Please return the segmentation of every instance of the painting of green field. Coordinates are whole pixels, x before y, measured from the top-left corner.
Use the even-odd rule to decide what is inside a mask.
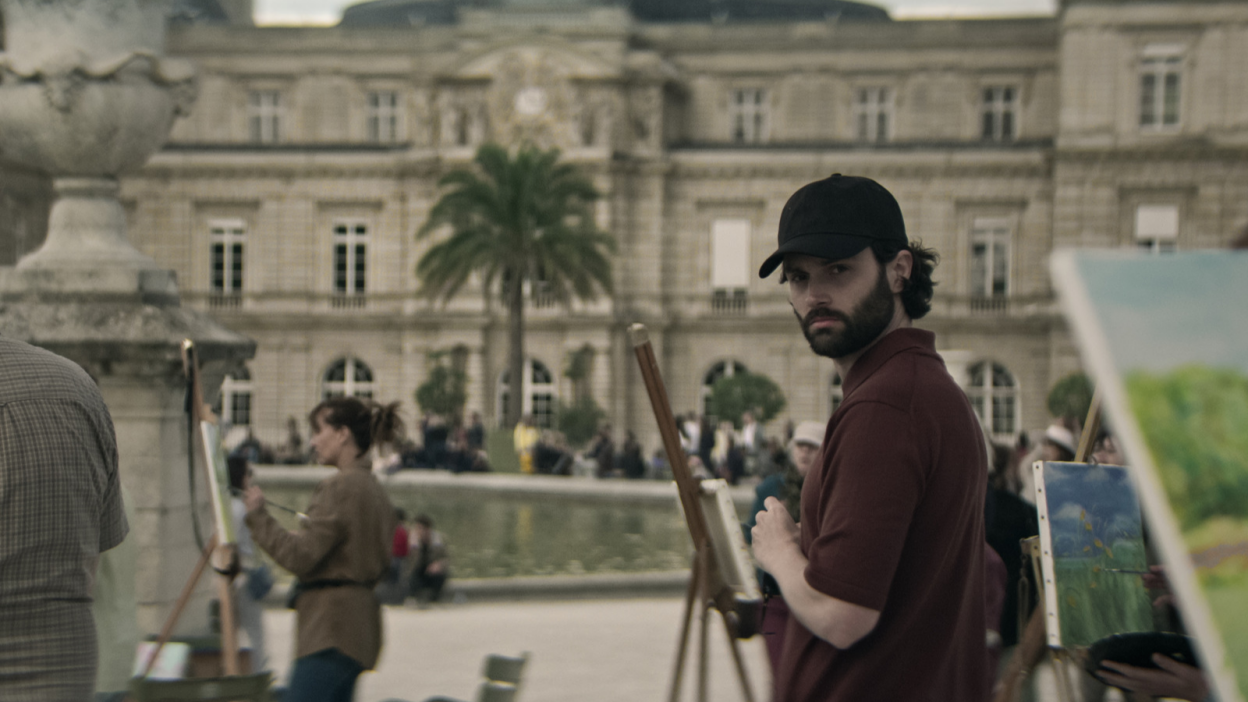
[[[1135,466],[1154,544],[1160,547],[1187,630],[1196,638],[1205,673],[1223,702],[1248,699],[1248,317],[1242,302],[1248,299],[1248,252],[1204,251],[1164,256],[1132,256],[1117,252],[1066,252],[1053,258],[1054,277],[1081,348],[1104,393],[1108,418],[1121,439],[1130,463]]]
[[[1115,558],[1103,555],[1097,558],[1055,559],[1056,582],[1060,583],[1058,601],[1062,647],[1088,646],[1100,639],[1113,634],[1153,630],[1154,620],[1149,596],[1138,574],[1120,572],[1114,569],[1140,570],[1145,562],[1143,548],[1128,542],[1118,542],[1112,548]]]
[[[1111,466],[1093,466],[1077,463],[1048,462],[1039,465],[1040,472],[1036,479],[1038,504],[1042,506],[1041,529],[1046,531],[1051,555],[1061,647],[1069,648],[1087,646],[1102,638],[1119,633],[1153,631],[1151,601],[1138,572],[1147,567],[1139,502],[1127,468]]]

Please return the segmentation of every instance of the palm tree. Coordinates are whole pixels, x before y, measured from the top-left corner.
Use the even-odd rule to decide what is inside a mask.
[[[560,152],[524,144],[512,155],[502,146],[488,143],[479,149],[474,159],[479,171],[461,170],[450,172],[439,181],[439,187],[449,188],[436,203],[416,236],[423,238],[447,225],[451,235],[430,248],[415,267],[423,295],[445,301],[455,296],[474,273],[479,274],[486,296],[497,288],[508,312],[509,384],[505,426],[514,426],[521,414],[524,361],[524,282],[540,283],[555,298],[565,303],[573,297],[593,301],[600,291],[612,291],[610,254],[615,252],[614,237],[595,226],[592,204],[600,197],[593,184],[572,165],[559,162]]]

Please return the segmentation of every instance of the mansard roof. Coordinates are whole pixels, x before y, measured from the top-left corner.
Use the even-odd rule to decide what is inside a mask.
[[[370,0],[346,7],[340,26],[365,27],[453,24],[458,23],[458,10],[466,8],[474,9],[536,7],[556,9],[610,6],[627,6],[638,21],[655,23],[688,22],[826,21],[890,21],[887,11],[874,5],[846,0]]]

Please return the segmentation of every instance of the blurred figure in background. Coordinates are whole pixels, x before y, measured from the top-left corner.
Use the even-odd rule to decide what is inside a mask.
[[[415,519],[411,534],[409,554],[413,561],[409,590],[409,594],[416,599],[418,605],[426,603],[439,601],[446,582],[449,576],[447,548],[442,534],[434,530],[434,522],[428,514],[419,514]]]
[[[238,625],[246,634],[250,645],[252,672],[268,670],[263,615],[262,598],[272,583],[271,575],[259,557],[245,519],[247,510],[241,495],[251,486],[253,473],[249,462],[243,456],[229,456],[227,463],[231,492],[235,495],[230,499],[241,574],[233,580]],[[266,569],[264,573],[257,572],[262,568]],[[267,586],[263,581],[267,574]]]
[[[533,456],[533,448],[540,438],[540,432],[534,425],[532,414],[525,414],[513,430],[513,442],[514,448],[519,458],[520,470],[522,474],[530,475],[534,473]]]
[[[816,461],[823,439],[826,425],[813,421],[803,421],[794,427],[793,437],[789,442],[789,453],[782,469],[765,478],[756,488],[754,505],[744,526],[746,542],[751,543],[751,537],[757,514],[765,509],[764,502],[769,497],[776,497],[794,514],[800,514],[800,497],[805,478]],[[789,610],[774,579],[762,570],[757,570],[760,586],[766,600],[761,626],[773,672],[777,669],[780,658],[789,616]]]

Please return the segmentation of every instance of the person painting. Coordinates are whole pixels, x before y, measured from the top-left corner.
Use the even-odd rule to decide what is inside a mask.
[[[950,700],[981,702],[987,699],[983,501],[986,489],[987,457],[979,422],[970,404],[936,352],[934,334],[911,326],[930,309],[936,253],[908,241],[900,208],[891,194],[871,179],[838,175],[802,187],[790,198],[780,217],[778,250],[762,264],[761,278],[781,267],[792,307],[815,354],[831,358],[843,380],[844,399],[827,424],[819,459],[803,483],[799,526],[780,500],[768,497],[752,532],[755,557],[778,584],[791,615],[777,672],[776,699],[784,702]]]
[[[372,590],[389,570],[395,510],[369,468],[366,456],[372,445],[395,440],[403,430],[396,403],[384,406],[367,404],[353,397],[337,397],[322,402],[308,415],[313,433],[310,442],[319,462],[338,468],[338,472],[316,486],[305,518],[297,531],[287,531],[266,511],[264,495],[258,487],[252,486],[245,492],[246,521],[256,544],[299,579],[293,606],[297,613],[296,656],[285,698],[286,702],[350,702],[359,673],[376,666],[382,640],[380,607]]]

